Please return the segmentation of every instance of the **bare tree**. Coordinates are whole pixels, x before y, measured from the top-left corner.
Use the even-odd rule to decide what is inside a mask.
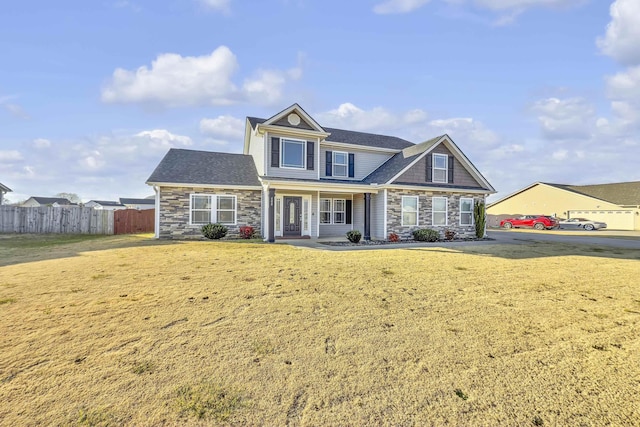
[[[75,193],[71,193],[63,192],[55,195],[55,197],[65,198],[69,200],[70,202],[75,203],[81,203],[81,198]]]

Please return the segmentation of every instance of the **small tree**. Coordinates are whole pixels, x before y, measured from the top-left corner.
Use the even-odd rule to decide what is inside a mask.
[[[57,193],[54,197],[64,198],[68,199],[70,202],[75,203],[79,203],[83,200],[75,193],[63,192],[61,193]]]
[[[475,233],[477,238],[483,238],[485,234],[486,218],[486,212],[485,203],[482,201],[476,201],[474,208]]]

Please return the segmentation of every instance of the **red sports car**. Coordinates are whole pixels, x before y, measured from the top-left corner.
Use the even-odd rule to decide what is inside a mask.
[[[507,229],[525,227],[533,228],[539,230],[550,229],[557,228],[559,224],[556,218],[550,216],[538,215],[524,215],[517,218],[509,218],[505,219],[500,222],[500,227]]]

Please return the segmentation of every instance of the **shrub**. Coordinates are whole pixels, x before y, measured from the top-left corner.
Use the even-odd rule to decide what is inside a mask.
[[[391,242],[398,242],[399,240],[399,235],[393,232],[389,234],[388,240]]]
[[[483,238],[485,233],[486,215],[486,211],[484,202],[477,201],[474,205],[474,211],[475,233],[477,238]]]
[[[412,232],[413,236],[416,241],[420,241],[433,242],[437,241],[439,239],[439,235],[438,231],[430,229],[419,229]]]
[[[239,229],[239,233],[241,238],[244,239],[250,239],[254,237],[255,231],[254,227],[250,226],[240,226]]]
[[[349,241],[353,243],[357,243],[360,241],[361,237],[361,233],[357,230],[353,230],[346,233],[346,236]]]
[[[457,233],[455,231],[446,229],[448,230],[445,230],[444,235],[446,240],[453,240]]]
[[[227,227],[221,224],[217,223],[213,224],[210,223],[202,226],[201,231],[204,236],[209,239],[220,239],[226,236],[228,229]]]

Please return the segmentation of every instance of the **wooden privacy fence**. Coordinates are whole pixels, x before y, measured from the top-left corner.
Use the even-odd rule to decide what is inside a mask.
[[[114,230],[114,234],[129,234],[154,232],[155,218],[155,209],[141,210],[128,209],[126,210],[117,210],[113,212]]]
[[[41,234],[48,233],[81,234],[101,234],[106,235],[150,232],[154,232],[155,210],[121,210],[117,211],[99,210],[87,207],[32,207],[0,206],[0,233],[32,233]]]
[[[78,234],[113,234],[113,212],[93,209],[86,207],[30,207],[0,206],[0,232],[5,233],[55,233]]]

